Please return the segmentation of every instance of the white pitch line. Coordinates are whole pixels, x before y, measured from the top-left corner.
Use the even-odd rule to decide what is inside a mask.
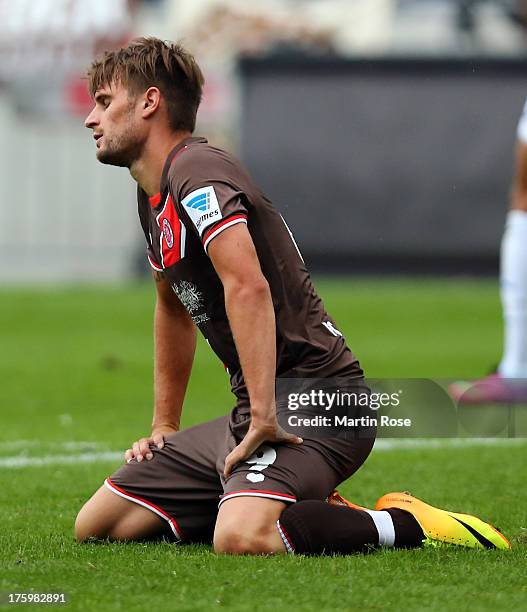
[[[521,438],[456,438],[412,439],[408,438],[404,439],[378,439],[375,441],[374,451],[379,452],[397,450],[428,449],[451,449],[484,446],[521,446],[527,443],[527,439]]]
[[[5,451],[32,448],[42,448],[52,450],[56,448],[63,451],[98,451],[108,450],[108,445],[109,444],[91,441],[70,441],[60,442],[33,440],[27,440],[19,439],[15,440],[0,441],[0,452]]]
[[[378,439],[375,444],[374,452],[388,452],[398,450],[409,450],[461,449],[480,446],[503,447],[510,447],[521,446],[527,444],[527,439],[490,438],[460,439]],[[0,468],[11,469],[30,467],[43,467],[53,465],[70,465],[103,462],[124,462],[124,451],[104,451],[102,452],[87,452],[76,454],[52,454],[31,457],[24,455],[20,455],[0,457]],[[53,447],[65,450],[70,443],[62,444],[58,443]]]
[[[113,461],[117,461],[120,459],[124,464],[124,452],[106,451],[108,452],[87,453],[64,455],[51,455],[30,457],[21,455],[17,456],[3,457],[0,458],[0,468],[12,468],[41,467],[53,465],[65,465]]]

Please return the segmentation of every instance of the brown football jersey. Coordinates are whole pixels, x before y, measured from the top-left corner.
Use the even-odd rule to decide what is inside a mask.
[[[225,308],[223,286],[207,254],[211,241],[223,231],[238,223],[245,223],[254,243],[263,273],[269,284],[276,318],[277,378],[325,378],[342,374],[354,378],[362,378],[362,371],[316,292],[294,239],[283,218],[258,188],[240,162],[226,151],[210,146],[205,138],[189,138],[177,145],[168,156],[162,175],[160,193],[150,198],[142,189],[138,190],[139,215],[146,238],[148,259],[154,269],[164,272],[176,295],[185,307],[213,350],[223,362],[231,380],[232,391],[236,395],[238,408],[248,408],[248,395]]]

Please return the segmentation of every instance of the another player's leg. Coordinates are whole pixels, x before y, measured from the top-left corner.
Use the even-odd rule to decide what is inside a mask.
[[[514,209],[509,211],[501,249],[500,282],[504,324],[504,350],[502,359],[496,372],[474,382],[458,382],[450,386],[450,393],[455,400],[462,404],[517,403],[527,402],[527,210]]]
[[[516,159],[516,170],[511,196],[511,208],[508,213],[504,234],[502,239],[500,261],[500,286],[504,325],[504,349],[502,358],[497,371],[473,383],[461,381],[450,386],[449,392],[455,400],[463,404],[510,403],[520,403],[527,402],[527,145],[521,138],[517,144]]]
[[[497,372],[505,379],[527,379],[527,209],[517,209],[509,211],[502,245],[500,282],[504,321],[504,353]],[[527,146],[525,154],[527,157]]]
[[[501,376],[507,379],[527,379],[527,161],[526,122],[527,116],[525,112],[518,129],[518,141],[516,151],[516,168],[511,193],[511,209],[508,214],[501,252],[500,282],[504,321],[504,353],[498,370]]]

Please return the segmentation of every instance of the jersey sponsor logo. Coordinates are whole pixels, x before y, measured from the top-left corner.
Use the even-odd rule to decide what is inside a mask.
[[[204,230],[213,220],[218,217],[221,217],[221,213],[218,211],[211,211],[213,212],[203,214],[199,219],[196,224],[196,227],[199,231],[202,226]],[[210,223],[205,223],[208,219]]]
[[[193,224],[201,235],[204,229],[213,223],[222,218],[221,211],[215,191],[213,186],[208,186],[193,191],[182,200],[182,203]]]
[[[204,211],[210,209],[210,192],[206,192],[195,196],[190,199],[185,205],[189,208],[196,209],[200,211]]]
[[[164,218],[162,222],[162,231],[167,245],[170,250],[174,246],[174,235],[168,218]]]

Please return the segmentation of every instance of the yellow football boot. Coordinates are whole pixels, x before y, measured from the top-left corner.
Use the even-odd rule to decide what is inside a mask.
[[[390,508],[397,508],[408,512],[412,514],[424,532],[425,537],[424,544],[437,545],[437,542],[473,548],[502,549],[511,549],[511,544],[496,528],[476,517],[471,515],[446,511],[429,505],[407,493],[393,492],[385,495],[378,500],[375,506],[375,510],[386,510]]]

